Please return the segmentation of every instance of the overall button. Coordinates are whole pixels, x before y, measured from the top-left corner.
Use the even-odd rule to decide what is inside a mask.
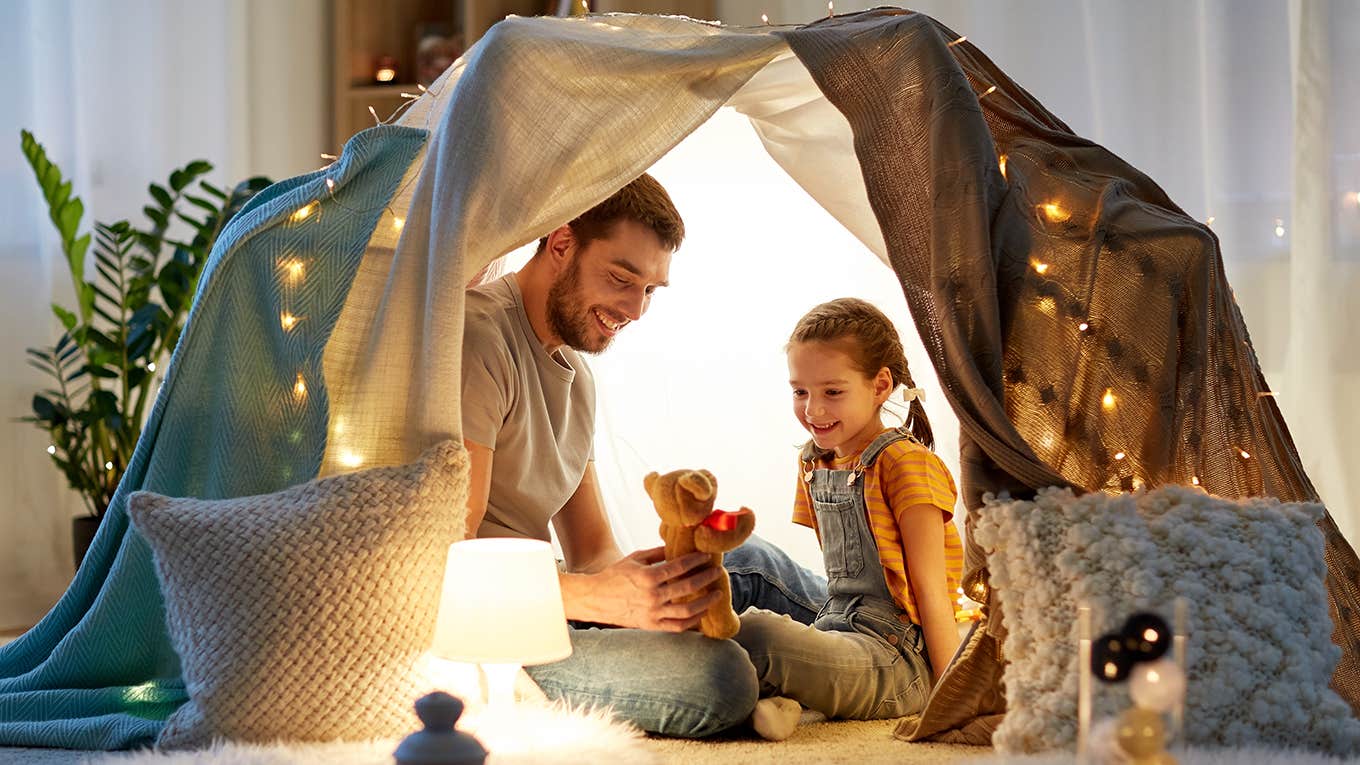
[[[889,634],[886,639],[892,645],[896,646],[899,642],[899,636],[896,634]]]

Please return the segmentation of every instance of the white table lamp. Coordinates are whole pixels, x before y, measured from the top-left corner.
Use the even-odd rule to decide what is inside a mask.
[[[461,541],[450,547],[436,629],[431,653],[447,660],[478,663],[487,677],[489,702],[493,705],[512,703],[514,680],[521,666],[548,663],[566,658],[572,653],[561,596],[556,563],[549,543],[536,540],[487,538]]]

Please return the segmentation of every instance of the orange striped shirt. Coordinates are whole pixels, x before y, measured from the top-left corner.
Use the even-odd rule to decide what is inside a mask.
[[[963,565],[963,551],[958,532],[952,520],[957,493],[952,476],[938,456],[920,444],[905,439],[893,443],[883,450],[861,478],[871,531],[875,539],[887,584],[896,601],[914,623],[921,623],[906,568],[906,556],[911,550],[902,538],[899,522],[901,512],[910,507],[923,504],[940,508],[944,529],[947,595],[957,615],[960,609],[957,599]],[[809,485],[802,479],[803,472],[800,466],[793,521],[817,531],[816,517],[812,507]],[[816,467],[840,470],[852,470],[860,454],[820,462]]]

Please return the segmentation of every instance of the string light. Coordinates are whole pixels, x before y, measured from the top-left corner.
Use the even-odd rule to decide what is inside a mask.
[[[1114,460],[1118,461],[1122,461],[1126,456],[1125,452],[1120,451],[1113,456]]]
[[[296,376],[295,384],[293,387],[293,391],[296,398],[300,400],[305,398],[307,394],[307,387],[303,375],[299,372]]]
[[[334,161],[338,159],[338,156],[332,154],[326,153],[321,153],[320,155],[321,159],[329,161]]]
[[[55,445],[50,445],[46,448],[46,452],[50,455],[55,455],[57,449]]]
[[[299,320],[297,317],[287,312],[280,313],[280,321],[282,328],[286,331],[291,331],[296,325]]]
[[[761,17],[762,23],[767,26],[771,25],[770,24],[769,18],[767,14],[763,13],[762,12]]]
[[[367,108],[371,115],[374,119],[377,125],[381,125],[382,122],[373,106],[369,105]]]
[[[106,470],[108,470],[112,471],[114,467],[114,465],[112,461],[106,461],[105,466]]]
[[[967,40],[967,36],[961,36],[948,44],[947,47],[952,47],[959,44],[964,42]]]
[[[1079,324],[1079,331],[1084,332],[1088,331],[1090,326],[1087,322],[1083,322]]]
[[[393,217],[392,228],[396,231],[401,231],[404,226],[404,218],[396,216]]]
[[[1116,405],[1116,398],[1112,389],[1107,388],[1102,398],[1102,406],[1108,411],[1112,411]]]
[[[998,159],[999,168],[1003,178],[1008,180],[1007,173],[1007,154],[1001,154]]]
[[[417,83],[417,86],[418,90],[423,94],[427,92],[427,87],[422,84]]]
[[[150,362],[147,366],[148,371],[154,373],[156,370],[156,366],[155,362]]]
[[[1061,223],[1066,221],[1071,217],[1071,213],[1056,202],[1050,202],[1040,205],[1040,208],[1049,221],[1056,223]]]
[[[828,8],[828,16],[829,18],[834,16],[834,0],[828,0],[827,6]]]
[[[1197,476],[1192,476],[1192,484],[1196,486],[1200,486],[1200,480],[1198,476],[1196,475]]]
[[[399,93],[402,98],[411,99],[419,99],[422,94],[404,92]]]
[[[982,93],[980,94],[979,98],[985,97],[985,96],[989,95],[997,90],[997,85],[993,85],[988,88]]]
[[[1216,219],[1216,216],[1209,216],[1205,222],[1207,226],[1212,226]]]
[[[279,263],[285,272],[285,280],[290,284],[296,284],[303,278],[305,269],[303,262],[297,259],[289,259]]]
[[[1242,459],[1246,460],[1251,458],[1251,454],[1245,450],[1239,448],[1238,450],[1240,455]]]
[[[327,177],[325,181],[328,191],[329,192],[333,192],[336,184],[334,179]]]
[[[1041,275],[1045,274],[1049,268],[1048,264],[1035,260],[1031,260],[1031,265],[1037,273]]]
[[[350,468],[356,468],[363,464],[363,458],[358,454],[351,450],[346,449],[341,451],[339,458],[340,463],[344,466]]]
[[[1264,391],[1262,392],[1258,392],[1258,398],[1265,397],[1274,397],[1278,394],[1274,391]]]
[[[1276,238],[1283,238],[1285,234],[1285,230],[1282,219],[1276,218],[1274,231]]]
[[[289,218],[294,222],[300,222],[311,216],[319,207],[319,202],[313,201],[295,211]]]

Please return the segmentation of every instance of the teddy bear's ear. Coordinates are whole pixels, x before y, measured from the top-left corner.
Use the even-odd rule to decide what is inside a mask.
[[[645,491],[650,495],[653,487],[659,478],[659,474],[654,471],[647,474],[643,479]]]
[[[705,501],[709,499],[714,495],[715,487],[715,480],[712,475],[706,471],[689,471],[682,476],[679,482],[680,486],[685,489],[698,500]]]

